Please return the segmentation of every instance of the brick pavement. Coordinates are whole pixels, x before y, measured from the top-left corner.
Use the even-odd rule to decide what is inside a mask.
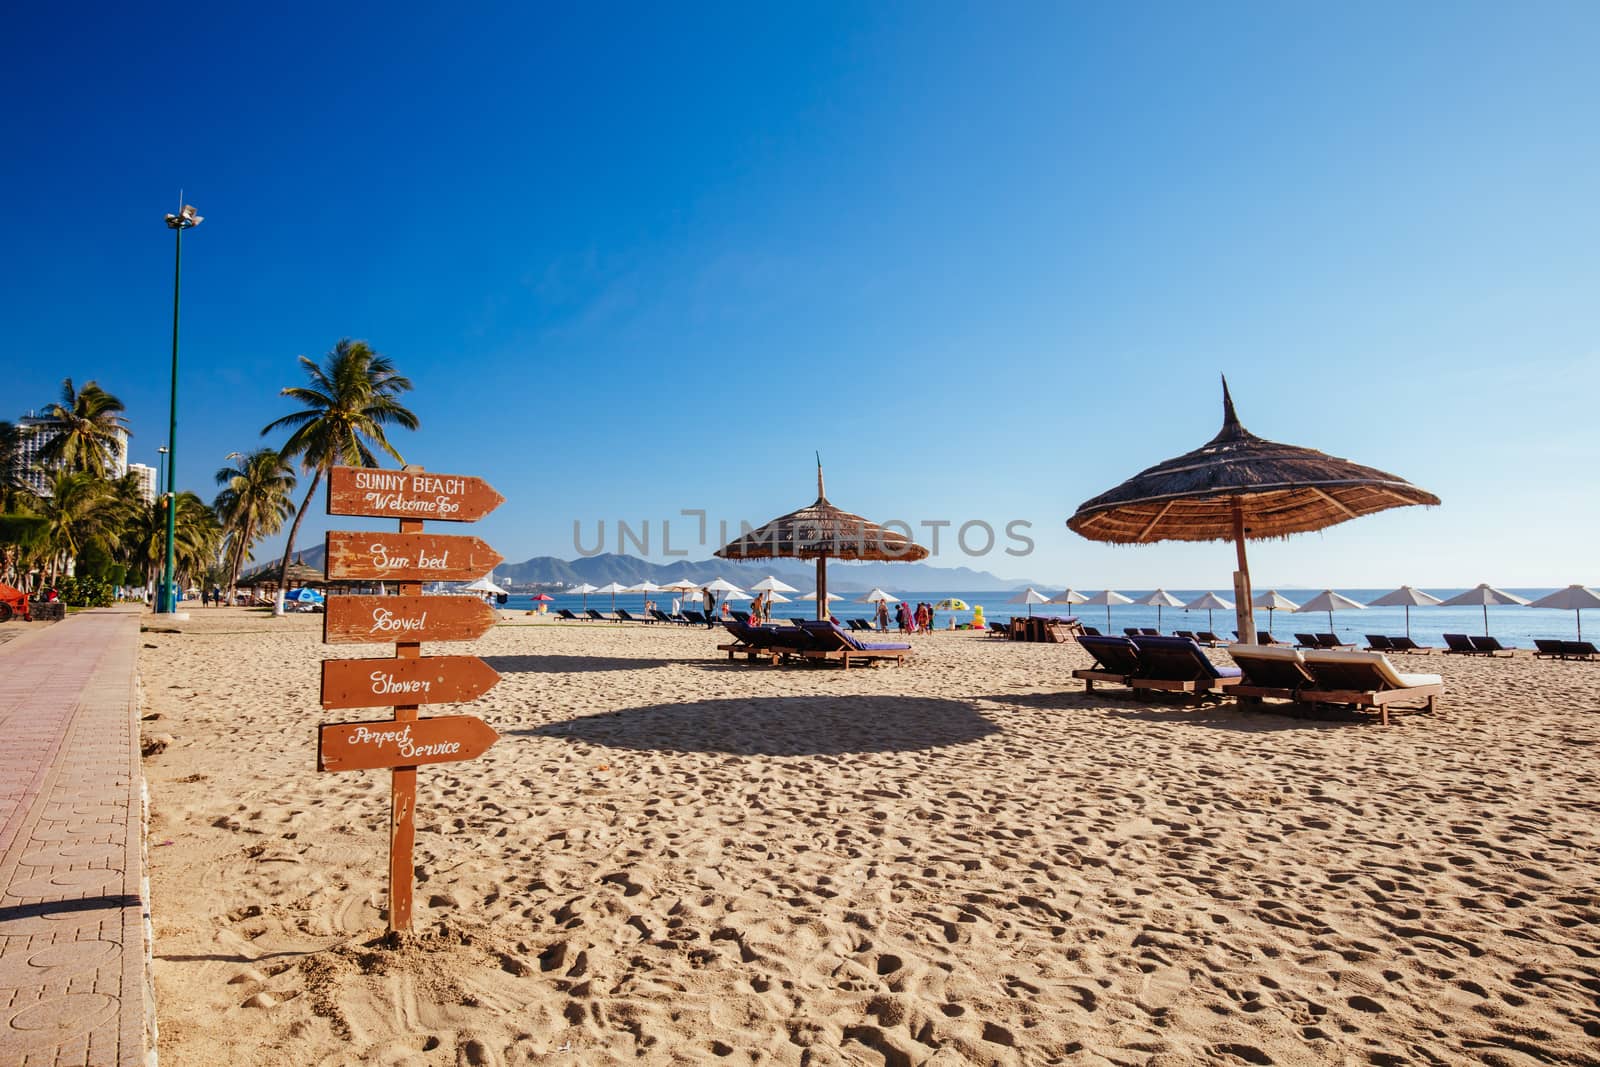
[[[144,901],[143,810],[136,676],[139,613],[136,608],[77,614],[60,623],[38,627],[0,646],[0,950],[0,1065],[22,1067],[49,1065],[142,1065],[154,1062],[154,1027]]]

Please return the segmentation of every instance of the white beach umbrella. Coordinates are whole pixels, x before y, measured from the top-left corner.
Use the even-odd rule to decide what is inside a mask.
[[[663,591],[672,591],[680,593],[687,593],[696,591],[701,588],[698,584],[685,578],[672,582],[666,583],[659,588]]]
[[[625,591],[630,594],[643,595],[647,600],[650,593],[662,591],[663,587],[648,580],[646,580],[628,587]]]
[[[1135,599],[1133,603],[1144,606],[1156,606],[1158,611],[1158,630],[1161,625],[1161,612],[1164,607],[1183,607],[1183,602],[1178,598],[1163,589],[1159,588],[1144,597]]]
[[[462,591],[488,593],[502,596],[506,591],[494,583],[490,577],[486,576],[460,587]]]
[[[1048,597],[1034,589],[1031,586],[1007,599],[1007,603],[1018,603],[1027,605],[1027,612],[1030,617],[1032,604],[1044,604],[1050,602]]]
[[[1106,607],[1107,629],[1111,629],[1111,605],[1124,605],[1133,603],[1131,598],[1112,590],[1105,590],[1084,599],[1081,603],[1086,605],[1097,606],[1103,605]]]
[[[756,592],[769,593],[790,593],[799,592],[796,588],[787,584],[773,576],[769,575],[761,581],[751,586],[750,589]]]
[[[1406,636],[1409,639],[1409,607],[1414,606],[1435,606],[1443,603],[1441,599],[1430,594],[1407,585],[1402,586],[1370,602],[1370,606],[1405,606]]]
[[[884,591],[879,588],[875,588],[857,601],[863,603],[886,602],[898,602],[897,597]]]
[[[1054,604],[1079,605],[1087,601],[1087,596],[1069,587],[1061,593],[1051,598],[1047,603]]]
[[[1329,622],[1330,632],[1334,632],[1333,619],[1333,610],[1358,609],[1366,609],[1364,605],[1331,590],[1325,590],[1310,600],[1294,609],[1294,613],[1319,612],[1327,611]]]
[[[731,592],[726,593],[723,598],[729,602],[749,600],[752,599],[751,594],[742,590],[736,589]]]
[[[1600,594],[1584,586],[1575,584],[1532,602],[1529,606],[1536,608],[1550,608],[1564,610],[1574,610],[1577,614],[1577,639],[1582,641],[1581,622],[1581,611],[1585,608],[1593,608],[1600,607]]]
[[[802,601],[816,602],[817,598],[817,591],[812,591],[797,598]],[[836,601],[844,600],[844,596],[830,592],[824,595],[829,603]]]
[[[1273,613],[1277,610],[1293,611],[1300,605],[1274,590],[1270,590],[1256,596],[1252,602],[1253,606],[1266,608],[1269,612],[1269,623],[1268,632],[1270,633],[1273,623]]]
[[[785,596],[781,593],[776,591],[767,592],[766,598],[768,603],[786,603],[791,602],[791,598]]]
[[[592,593],[598,592],[598,588],[588,583],[583,583],[566,591],[570,595],[582,595],[584,610],[587,611],[587,596]]]
[[[615,598],[616,594],[629,592],[628,588],[614,581],[593,591],[598,594],[610,593],[612,611],[615,612]]]
[[[711,582],[697,587],[698,588],[715,593],[737,593],[741,592],[740,588],[720,577],[718,577]]]
[[[1442,602],[1442,606],[1482,606],[1484,618],[1484,636],[1488,635],[1487,606],[1520,605],[1527,606],[1530,602],[1525,598],[1493,588],[1486,583],[1481,583],[1472,589]]]
[[[1222,598],[1213,592],[1209,591],[1183,606],[1187,609],[1199,610],[1203,609],[1208,611],[1208,632],[1212,631],[1212,612],[1216,609],[1232,609],[1235,604]]]

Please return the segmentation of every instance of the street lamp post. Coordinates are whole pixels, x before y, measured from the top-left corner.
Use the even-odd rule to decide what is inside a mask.
[[[200,224],[203,219],[191,205],[183,205],[179,213],[165,215],[166,225],[175,232],[176,242],[174,284],[174,307],[172,341],[170,406],[167,468],[166,533],[165,557],[158,611],[169,613],[176,612],[175,565],[175,444],[177,420],[178,385],[179,297],[181,273],[181,240],[183,232]]]
[[[169,480],[168,448],[161,445],[158,449],[158,468],[157,489],[155,504],[162,509],[166,508],[167,495],[170,489]],[[153,603],[155,612],[164,611],[164,584],[157,584]],[[163,560],[165,556],[165,546],[167,542],[165,528],[163,528]]]

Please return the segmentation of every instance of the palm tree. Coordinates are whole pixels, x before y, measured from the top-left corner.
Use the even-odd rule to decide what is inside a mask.
[[[174,529],[175,580],[182,586],[185,575],[191,580],[203,575],[216,562],[222,539],[222,528],[215,513],[192,491],[178,492]],[[167,495],[163,494],[152,505],[137,501],[124,527],[120,541],[120,557],[149,584],[160,572],[165,560]]]
[[[54,475],[50,495],[39,502],[40,515],[46,522],[42,548],[49,579],[53,582],[68,561],[75,558],[90,543],[110,544],[118,531],[118,505],[106,482],[86,473],[61,470]]]
[[[262,430],[263,436],[284,427],[293,430],[279,452],[285,461],[299,459],[303,470],[316,472],[291,527],[280,567],[280,583],[287,571],[300,525],[324,474],[335,465],[378,466],[375,447],[401,463],[405,461],[386,438],[384,428],[392,423],[414,431],[419,425],[416,415],[398,401],[398,395],[411,389],[412,382],[397,373],[391,360],[373,351],[365,342],[341,339],[325,358],[324,367],[301,355],[298,360],[310,383],[308,387],[287,387],[280,392],[304,405],[304,409],[273,421]]]
[[[127,434],[127,421],[121,414],[126,408],[119,399],[100,388],[95,381],[88,381],[80,390],[75,390],[71,378],[63,379],[61,400],[48,406],[45,413],[58,426],[40,451],[40,462],[72,472],[88,473],[100,478],[109,477],[119,451],[119,433]]]
[[[291,467],[275,449],[263,448],[246,455],[234,451],[227,458],[241,461],[237,466],[220,468],[215,475],[217,483],[224,486],[212,505],[221,520],[228,539],[227,581],[228,603],[232,602],[239,572],[256,540],[276,533],[294,512],[292,495],[297,479]]]

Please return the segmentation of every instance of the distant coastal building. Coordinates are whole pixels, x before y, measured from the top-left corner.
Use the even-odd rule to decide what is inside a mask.
[[[53,468],[41,460],[42,451],[54,435],[59,424],[56,420],[36,416],[31,413],[18,419],[16,425],[20,432],[19,445],[13,469],[25,486],[36,496],[47,497],[51,495],[50,485],[53,479]],[[111,478],[120,478],[128,473],[128,433],[119,427],[115,429],[112,449]]]
[[[155,468],[144,464],[132,463],[127,466],[128,473],[136,477],[140,495],[146,504],[153,504],[156,496],[156,484],[157,472]]]

